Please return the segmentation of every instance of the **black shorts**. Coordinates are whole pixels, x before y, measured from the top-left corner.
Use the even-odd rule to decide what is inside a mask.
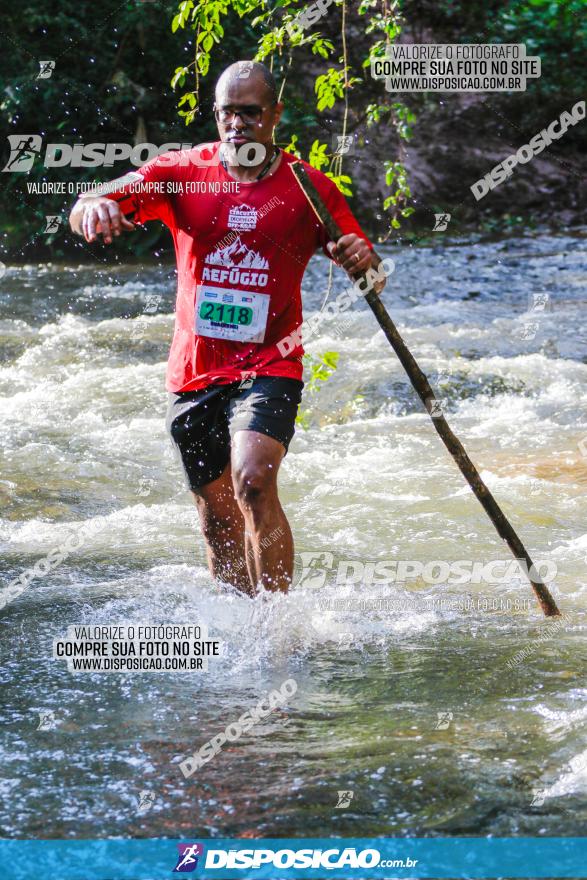
[[[260,377],[253,380],[239,381],[229,384],[210,385],[204,389],[170,394],[166,424],[177,456],[182,466],[188,488],[194,490],[220,477],[230,459],[230,441],[236,430],[246,430],[260,432],[280,441],[287,450],[295,430],[295,422],[304,382],[295,379],[278,377]]]

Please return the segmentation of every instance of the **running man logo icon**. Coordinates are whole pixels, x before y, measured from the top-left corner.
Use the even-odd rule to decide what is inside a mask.
[[[351,790],[346,791],[338,791],[338,801],[335,807],[337,809],[345,809],[349,807],[354,796],[354,792]]]
[[[204,849],[203,844],[192,844],[180,843],[178,845],[179,855],[177,863],[172,873],[184,873],[193,872],[197,866],[199,856],[203,855]]]
[[[355,151],[353,149],[355,140],[353,135],[337,135],[335,134],[332,141],[333,151],[336,155],[347,155]]]
[[[529,302],[528,307],[529,311],[548,311],[551,304],[550,301],[550,295],[547,293],[529,293]]]
[[[338,634],[338,638],[339,646],[341,650],[350,650],[354,637],[352,632],[342,632]]]
[[[54,710],[45,710],[38,713],[39,717],[39,723],[37,730],[47,731],[56,729],[58,725],[57,719]]]
[[[144,790],[139,793],[138,798],[138,804],[137,811],[144,814],[153,806],[156,801],[156,796],[154,792],[148,790]]]
[[[302,569],[297,586],[304,586],[317,588],[323,587],[326,582],[328,571],[332,570],[334,563],[334,557],[332,553],[328,552],[302,552],[299,554],[302,564]]]
[[[160,303],[162,299],[162,295],[151,294],[147,295],[144,309],[144,313],[149,314],[153,314],[157,312]]]
[[[140,497],[146,497],[150,494],[152,489],[155,484],[154,480],[149,478],[143,477],[140,481],[139,485],[136,491],[136,495]]]
[[[446,213],[436,214],[435,212],[435,224],[432,231],[445,231],[450,223],[451,218],[451,214]]]
[[[253,61],[239,61],[238,64],[238,71],[237,78],[242,79],[249,79],[253,66]]]
[[[29,172],[33,165],[35,158],[40,152],[42,144],[42,139],[40,135],[8,135],[7,137],[10,145],[11,153],[7,163],[2,170],[4,172]]]
[[[140,318],[134,319],[133,324],[130,331],[129,337],[131,341],[136,341],[142,338],[146,333],[148,329],[148,325],[146,321]]]
[[[58,231],[62,219],[60,215],[46,215],[45,219],[46,225],[44,230],[44,234],[54,233]]]
[[[256,375],[256,371],[242,371],[242,377],[239,385],[237,390],[246,390],[252,387],[257,374]]]
[[[533,789],[533,798],[530,804],[532,806],[539,806],[543,805],[546,797],[546,789]]]
[[[429,413],[432,418],[443,418],[444,414],[443,409],[446,403],[446,399],[431,399],[426,400],[426,405]]]
[[[437,722],[434,729],[437,730],[445,730],[449,728],[450,724],[453,719],[453,711],[446,711],[444,712],[437,712]]]
[[[53,72],[55,68],[55,60],[47,60],[45,61],[39,61],[40,70],[37,75],[36,79],[46,79],[51,78]]]
[[[517,335],[520,339],[525,340],[532,340],[536,337],[539,327],[538,322],[533,322],[531,323],[525,323],[522,328],[520,328]]]

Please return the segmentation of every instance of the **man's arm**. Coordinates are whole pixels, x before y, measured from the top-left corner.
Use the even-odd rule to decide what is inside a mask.
[[[135,225],[124,216],[119,204],[115,201],[103,196],[92,196],[82,195],[74,205],[69,218],[70,226],[73,232],[84,237],[88,243],[96,240],[97,236],[102,235],[104,244],[110,244],[114,236],[119,236],[124,231],[134,231]]]
[[[81,195],[72,210],[69,218],[71,229],[77,234],[83,236],[89,242],[94,242],[100,234],[105,244],[109,244],[124,231],[134,231],[136,222],[142,223],[152,219],[160,219],[168,224],[171,219],[166,191],[166,183],[171,172],[169,165],[169,157],[178,157],[176,152],[156,157],[143,165],[138,171],[134,170],[105,184],[99,184],[94,192]]]

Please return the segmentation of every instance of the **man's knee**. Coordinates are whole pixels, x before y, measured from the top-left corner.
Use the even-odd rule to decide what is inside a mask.
[[[266,506],[276,493],[276,475],[273,468],[266,464],[246,463],[234,471],[233,476],[235,493],[240,506],[245,508],[254,510]]]

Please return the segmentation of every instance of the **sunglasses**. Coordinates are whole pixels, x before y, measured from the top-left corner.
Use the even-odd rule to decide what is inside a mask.
[[[252,124],[260,122],[263,112],[269,108],[256,105],[248,105],[244,106],[239,109],[229,106],[225,106],[219,109],[214,103],[213,109],[216,120],[223,124],[228,124],[232,123],[237,115],[241,118],[242,122],[246,124]]]

